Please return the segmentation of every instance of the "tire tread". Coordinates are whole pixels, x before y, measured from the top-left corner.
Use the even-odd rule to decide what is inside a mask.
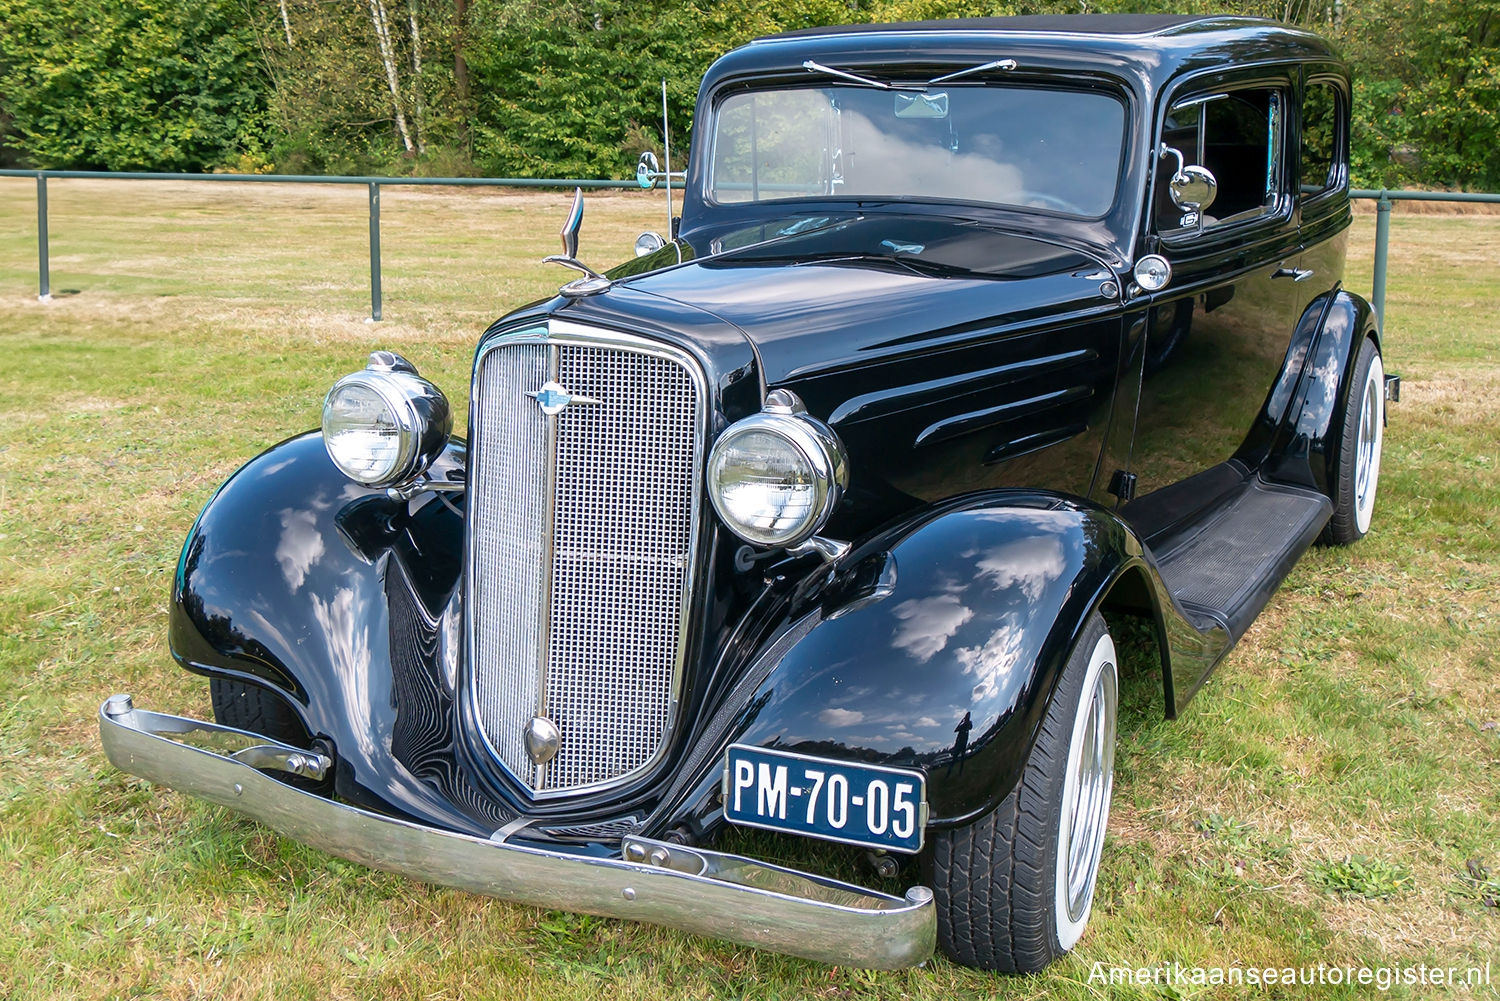
[[[215,720],[222,725],[262,735],[284,743],[305,748],[311,745],[308,736],[292,707],[281,697],[268,689],[254,684],[226,678],[210,678],[210,692]]]
[[[1010,973],[1036,972],[1060,955],[1052,913],[1054,888],[1049,855],[1055,844],[1057,819],[1051,806],[1061,795],[1061,774],[1083,677],[1071,658],[1054,694],[1018,783],[993,811],[970,824],[933,833],[930,870],[937,904],[939,946],[962,965]],[[1097,612],[1087,624],[1075,650],[1090,652],[1107,629]]]

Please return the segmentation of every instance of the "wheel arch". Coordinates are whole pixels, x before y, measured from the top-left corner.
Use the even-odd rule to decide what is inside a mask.
[[[487,834],[497,826],[471,814],[417,775],[422,744],[411,736],[441,729],[448,694],[430,664],[440,621],[458,586],[462,515],[434,494],[413,503],[392,502],[383,492],[356,486],[334,467],[317,431],[285,440],[248,462],[215,492],[189,532],[176,570],[169,609],[169,648],[179,665],[197,674],[261,688],[283,700],[311,738],[324,742],[336,760],[335,787],[342,798],[383,811],[411,815],[453,830]],[[433,466],[440,473],[464,467],[466,445],[455,438]],[[420,648],[424,657],[408,656],[405,647]],[[394,612],[402,628],[392,630]]]
[[[1122,649],[1133,644],[1132,639],[1113,628],[1115,623],[1126,620],[1142,622],[1149,633],[1149,644],[1161,670],[1161,691],[1163,716],[1174,720],[1178,714],[1172,665],[1173,655],[1161,604],[1162,596],[1158,591],[1159,583],[1153,580],[1153,571],[1142,561],[1126,564],[1110,584],[1096,607],[1110,626],[1118,656]]]
[[[1343,288],[1337,288],[1310,303],[1299,328],[1311,321],[1315,324],[1300,365],[1295,370],[1295,388],[1281,412],[1267,469],[1274,480],[1306,486],[1328,493],[1343,431],[1342,420],[1343,404],[1351,388],[1352,376],[1361,346],[1367,338],[1383,353],[1379,318],[1368,300]],[[1283,378],[1293,377],[1293,372],[1285,371]]]

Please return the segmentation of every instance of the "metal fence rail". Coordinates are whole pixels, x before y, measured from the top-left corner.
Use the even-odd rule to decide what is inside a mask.
[[[1373,269],[1371,302],[1380,321],[1384,326],[1390,222],[1392,203],[1396,200],[1500,204],[1500,193],[1435,192],[1379,189],[1352,189],[1351,198],[1377,200],[1376,242]]]
[[[191,173],[0,169],[0,177],[35,177],[38,232],[39,299],[50,300],[47,182],[49,178],[148,180],[366,185],[368,194],[371,309],[370,320],[382,320],[380,241],[380,187],[390,186],[503,187],[532,188],[639,189],[634,180],[502,178],[448,178],[250,174],[197,174]],[[1437,192],[1377,189],[1351,189],[1351,198],[1377,201],[1377,218],[1371,301],[1379,317],[1384,318],[1388,264],[1391,205],[1397,200],[1500,204],[1500,193]]]
[[[0,177],[35,177],[37,189],[39,300],[50,301],[50,266],[49,262],[47,184],[49,178],[275,183],[365,185],[368,193],[371,310],[370,320],[382,320],[382,299],[380,241],[380,188],[387,186],[437,186],[539,188],[639,189],[637,182],[589,179],[457,178],[245,174],[211,174],[156,172],[112,172],[69,170],[34,170],[0,169]]]

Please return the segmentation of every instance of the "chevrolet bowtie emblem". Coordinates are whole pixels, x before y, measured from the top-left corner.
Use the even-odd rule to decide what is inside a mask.
[[[587,405],[600,404],[598,400],[582,396],[569,394],[561,385],[553,381],[547,381],[539,391],[527,392],[524,395],[535,399],[543,413],[550,416],[558,414],[571,404]]]

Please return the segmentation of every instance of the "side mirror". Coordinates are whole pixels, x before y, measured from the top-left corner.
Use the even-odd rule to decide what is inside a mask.
[[[659,162],[654,153],[650,151],[645,151],[640,154],[637,166],[636,179],[639,186],[643,189],[650,189],[655,187],[657,181],[663,176]]]
[[[1209,169],[1200,165],[1186,165],[1183,155],[1179,149],[1162,144],[1159,148],[1159,158],[1175,157],[1178,166],[1168,183],[1168,193],[1173,203],[1183,211],[1182,227],[1201,225],[1202,214],[1215,200],[1217,192],[1217,180]]]
[[[1216,178],[1207,168],[1200,165],[1187,165],[1174,175],[1169,182],[1169,194],[1175,204],[1186,211],[1193,212],[1200,212],[1208,208],[1216,198],[1217,188]]]

